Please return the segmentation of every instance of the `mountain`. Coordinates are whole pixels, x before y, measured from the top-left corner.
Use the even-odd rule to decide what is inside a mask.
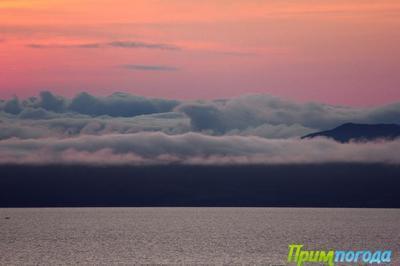
[[[365,124],[347,123],[342,125],[331,130],[323,131],[310,134],[302,137],[302,139],[318,137],[320,136],[330,138],[340,142],[348,142],[352,140],[357,141],[368,141],[381,139],[392,140],[400,136],[400,125],[394,124]]]

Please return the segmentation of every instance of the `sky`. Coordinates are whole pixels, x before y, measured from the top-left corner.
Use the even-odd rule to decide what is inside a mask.
[[[400,50],[400,2],[396,0],[284,0],[278,1],[242,0],[64,0],[0,0],[0,98],[9,98],[15,95],[22,98],[37,95],[40,91],[47,90],[70,98],[82,91],[104,96],[119,91],[150,97],[187,100],[238,97],[245,94],[269,94],[299,102],[313,101],[337,105],[368,107],[392,103],[400,100]]]

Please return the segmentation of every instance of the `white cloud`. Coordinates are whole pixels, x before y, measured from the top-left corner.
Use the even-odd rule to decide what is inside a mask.
[[[178,135],[169,135],[158,132],[143,132],[134,134],[114,134],[99,136],[83,136],[62,139],[56,138],[29,140],[9,139],[0,141],[0,163],[4,164],[9,163],[82,163],[112,165],[117,164],[168,164],[172,163],[187,164],[271,164],[349,162],[378,163],[385,163],[400,164],[400,158],[396,153],[400,146],[400,140],[385,142],[351,143],[343,144],[327,139],[314,139],[310,140],[288,139],[274,140],[251,136],[212,136],[196,133],[189,133]]]

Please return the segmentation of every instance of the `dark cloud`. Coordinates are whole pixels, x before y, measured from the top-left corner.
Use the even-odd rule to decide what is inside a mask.
[[[90,48],[88,49],[95,48],[115,47],[120,48],[144,48],[148,49],[171,50],[181,50],[181,48],[177,46],[171,44],[157,43],[152,43],[133,41],[111,41],[113,42],[97,43],[92,43],[70,44],[41,44],[33,43],[25,45],[30,48],[42,49],[51,48]]]
[[[131,64],[128,64],[120,66],[125,69],[143,71],[178,71],[179,69],[175,67],[171,66],[159,65],[139,65]]]
[[[10,100],[5,102],[3,105],[3,109],[6,113],[15,114],[19,114],[22,110],[22,108],[19,99],[16,97],[15,97]]]
[[[71,99],[66,99],[60,96],[57,96],[48,91],[40,92],[39,98],[33,97],[21,101],[15,97],[7,101],[0,102],[0,111],[3,111],[7,113],[17,115],[27,108],[40,108],[57,113],[68,113],[72,112],[85,115],[96,116],[100,116],[105,115],[115,117],[130,117],[139,115],[170,112],[181,102],[175,100],[148,98],[122,93],[115,93],[106,97],[97,97],[84,92],[79,94]]]
[[[222,111],[220,109],[216,104],[208,103],[184,103],[177,108],[177,110],[186,114],[190,119],[193,130],[198,131],[210,130],[219,133],[223,133],[225,130],[225,123]]]
[[[67,104],[64,98],[57,96],[53,95],[52,93],[47,91],[44,91],[40,93],[40,99],[39,106],[46,110],[57,112],[61,112],[66,110],[65,109]]]
[[[96,97],[86,93],[82,93],[73,98],[68,107],[68,110],[83,114],[92,115],[92,116],[107,115],[117,117],[127,117],[147,114],[169,112],[180,103],[178,101],[162,99],[151,99],[132,95],[124,93],[115,93],[107,97]]]

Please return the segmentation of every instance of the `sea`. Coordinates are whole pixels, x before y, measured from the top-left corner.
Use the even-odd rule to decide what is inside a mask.
[[[14,208],[2,208],[0,212],[0,265],[160,265],[296,265],[287,263],[288,247],[292,244],[302,244],[306,250],[393,250],[391,265],[399,265],[400,237],[400,210],[392,209],[351,209],[329,208]]]

